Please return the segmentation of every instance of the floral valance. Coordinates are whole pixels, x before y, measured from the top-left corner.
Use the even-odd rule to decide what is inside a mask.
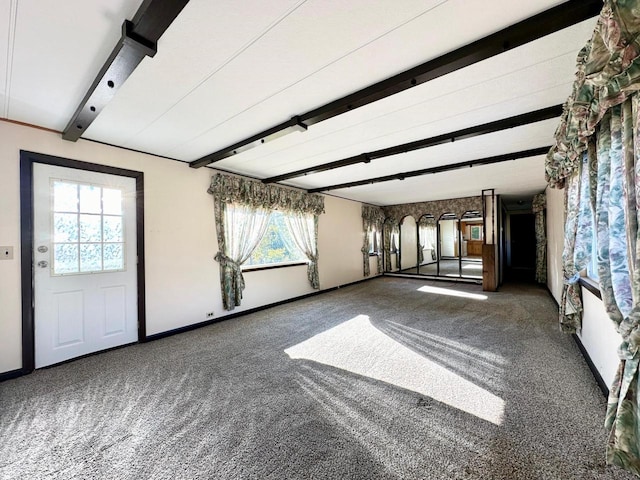
[[[319,195],[311,194],[272,184],[264,184],[259,181],[220,173],[216,173],[213,177],[208,191],[223,203],[236,203],[261,208],[274,209],[297,213],[307,213],[318,215],[324,212],[324,197]]]
[[[546,180],[552,187],[563,188],[566,180],[578,167],[582,153],[587,149],[588,139],[595,131],[596,127],[608,109],[623,102],[629,96],[640,89],[640,40],[638,36],[640,29],[640,9],[635,1],[622,1],[606,0],[592,37],[578,55],[576,77],[570,96],[564,105],[563,113],[555,134],[555,144],[548,153],[546,161]]]
[[[428,215],[438,220],[444,213],[452,213],[456,214],[457,218],[461,218],[467,211],[482,211],[482,196],[475,196],[473,197],[467,197],[423,202],[388,206],[383,208],[387,217],[392,217],[397,219],[401,219],[410,214],[418,223],[423,215]]]

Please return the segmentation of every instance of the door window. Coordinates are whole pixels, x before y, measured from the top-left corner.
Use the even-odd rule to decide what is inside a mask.
[[[52,203],[52,275],[64,275],[120,271],[125,270],[125,259],[124,222],[122,206],[123,194],[122,189],[91,184],[85,184],[64,180],[51,179]]]

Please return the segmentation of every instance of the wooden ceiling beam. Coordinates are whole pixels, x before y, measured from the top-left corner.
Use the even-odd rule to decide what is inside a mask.
[[[334,161],[264,179],[262,183],[274,183],[294,178],[323,172],[360,163],[368,163],[375,159],[387,157],[430,147],[462,140],[542,121],[560,116],[562,112],[562,105],[557,105],[479,125],[432,137],[385,148]]]
[[[552,146],[546,146],[537,148],[477,159],[467,161],[453,164],[449,164],[430,168],[398,173],[379,177],[316,188],[309,189],[307,193],[317,193],[378,183],[396,180],[403,180],[407,178],[439,173],[460,169],[493,164],[546,154]]]
[[[294,130],[305,130],[310,126],[398,93],[520,46],[598,15],[602,8],[602,0],[570,0],[476,41],[410,69],[293,118],[222,149],[190,162],[190,167],[199,168],[222,160],[269,142]]]
[[[100,70],[71,119],[63,131],[62,138],[71,141],[77,141],[114,96],[119,88],[133,72],[140,63],[146,56],[153,57],[157,51],[157,41],[186,5],[189,0],[145,0],[136,13],[132,21],[125,20],[122,26],[122,36]]]

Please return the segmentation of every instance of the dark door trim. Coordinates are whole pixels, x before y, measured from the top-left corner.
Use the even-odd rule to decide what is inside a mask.
[[[20,155],[20,218],[21,240],[21,280],[22,302],[22,374],[31,373],[35,367],[34,307],[33,234],[34,224],[33,198],[33,164],[38,163],[121,176],[134,178],[136,182],[136,190],[137,254],[138,258],[137,271],[138,342],[146,341],[145,275],[144,228],[144,176],[142,172],[101,165],[75,160],[21,150]]]

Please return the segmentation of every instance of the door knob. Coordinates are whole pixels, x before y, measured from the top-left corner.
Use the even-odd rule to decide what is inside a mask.
[[[37,251],[41,253],[46,253],[48,251],[48,247],[43,245],[37,248]]]
[[[43,260],[37,263],[37,266],[41,268],[46,268],[48,266],[48,262]]]

